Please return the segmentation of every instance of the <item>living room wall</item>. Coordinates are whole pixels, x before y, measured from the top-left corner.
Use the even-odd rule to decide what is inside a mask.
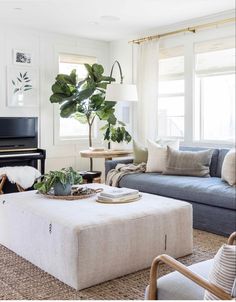
[[[58,72],[58,53],[65,52],[96,57],[98,62],[104,66],[106,71],[109,69],[109,44],[104,42],[57,34],[22,28],[17,28],[1,27],[0,33],[0,116],[35,116],[39,117],[39,147],[46,149],[47,153],[46,170],[55,169],[67,166],[72,166],[80,170],[88,169],[89,163],[87,159],[82,159],[79,154],[79,150],[87,149],[88,145],[86,140],[66,141],[59,142],[55,138],[55,134],[59,129],[55,128],[57,124],[55,120],[58,119],[59,110],[48,101],[51,94],[51,87]],[[7,102],[8,95],[7,90],[10,81],[7,78],[7,70],[17,67],[13,63],[13,54],[14,50],[26,50],[32,53],[33,68],[37,76],[36,83],[36,87],[38,98],[38,105],[31,107],[8,107]],[[103,160],[94,160],[94,169],[99,170],[103,170],[104,165]]]

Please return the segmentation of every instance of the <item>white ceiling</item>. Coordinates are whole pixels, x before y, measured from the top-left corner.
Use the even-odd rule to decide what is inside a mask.
[[[38,29],[96,39],[109,41],[124,38],[127,36],[136,35],[152,29],[196,18],[218,13],[229,10],[234,9],[234,0],[26,0],[22,1],[18,0],[0,0],[0,23],[10,25],[26,26],[34,29]],[[110,20],[109,15],[120,19],[118,20]],[[105,18],[100,17],[105,16]]]

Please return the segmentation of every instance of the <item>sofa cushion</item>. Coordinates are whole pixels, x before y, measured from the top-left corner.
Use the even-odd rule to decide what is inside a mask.
[[[209,279],[208,277],[209,282],[223,289],[226,293],[230,295],[233,291],[234,282],[236,278],[236,246],[232,245],[224,244],[219,250],[215,256],[214,259],[212,267],[209,274]],[[218,300],[220,299],[210,292],[206,290],[205,293],[204,299],[207,300]]]
[[[210,169],[210,176],[215,177],[217,176],[217,167],[218,161],[219,149],[212,149],[213,151],[211,160]],[[180,149],[182,151],[200,151],[209,150],[209,148],[197,147],[190,147],[180,146],[179,150]],[[218,177],[220,177],[219,175]]]
[[[216,175],[217,177],[221,177],[222,166],[224,161],[224,159],[226,155],[229,151],[229,149],[220,149],[219,152],[217,166]]]
[[[174,198],[187,201],[199,203],[230,209],[236,210],[235,189],[217,177],[204,178],[185,176],[164,175],[157,173],[143,173],[141,174],[125,175],[121,180],[119,184],[122,187],[126,187],[136,189],[145,192]]]
[[[226,181],[229,185],[233,186],[236,185],[236,149],[231,149],[226,155],[223,162],[221,174],[221,178]]]
[[[204,296],[204,289],[178,272],[173,272],[162,277],[157,281],[158,293],[158,300],[203,300]],[[210,270],[212,266],[212,260],[209,260],[201,262],[192,265],[187,268],[196,273],[206,279]],[[148,296],[148,287],[145,293],[145,300]]]
[[[211,161],[213,151],[212,149],[201,151],[177,151],[167,146],[167,157],[166,166],[164,170],[163,169],[163,174],[170,175],[179,175],[203,177],[210,177],[209,172],[209,168]]]
[[[138,164],[143,163],[141,162],[147,163],[148,155],[148,149],[144,146],[140,144],[134,140],[133,141],[133,151],[134,161],[133,159],[134,164]]]
[[[179,150],[179,140],[167,141],[167,145],[161,145],[153,141],[149,140],[147,140],[148,152],[148,157],[146,169],[147,172],[163,172],[166,166],[167,154],[167,147],[171,147],[176,150]]]

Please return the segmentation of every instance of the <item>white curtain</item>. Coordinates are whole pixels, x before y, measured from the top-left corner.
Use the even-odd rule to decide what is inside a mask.
[[[146,145],[147,139],[156,139],[157,135],[157,118],[158,114],[157,109],[158,93],[159,53],[159,40],[154,40],[141,43],[138,47],[137,62],[137,86],[138,94],[137,115],[137,119],[136,123],[137,127],[137,138],[140,143]]]

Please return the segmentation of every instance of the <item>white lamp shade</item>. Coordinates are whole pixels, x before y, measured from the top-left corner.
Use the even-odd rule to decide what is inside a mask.
[[[136,101],[138,100],[137,93],[136,85],[132,84],[124,84],[112,83],[107,85],[106,94],[106,98],[104,98],[108,101],[112,101],[116,102],[123,101]]]

